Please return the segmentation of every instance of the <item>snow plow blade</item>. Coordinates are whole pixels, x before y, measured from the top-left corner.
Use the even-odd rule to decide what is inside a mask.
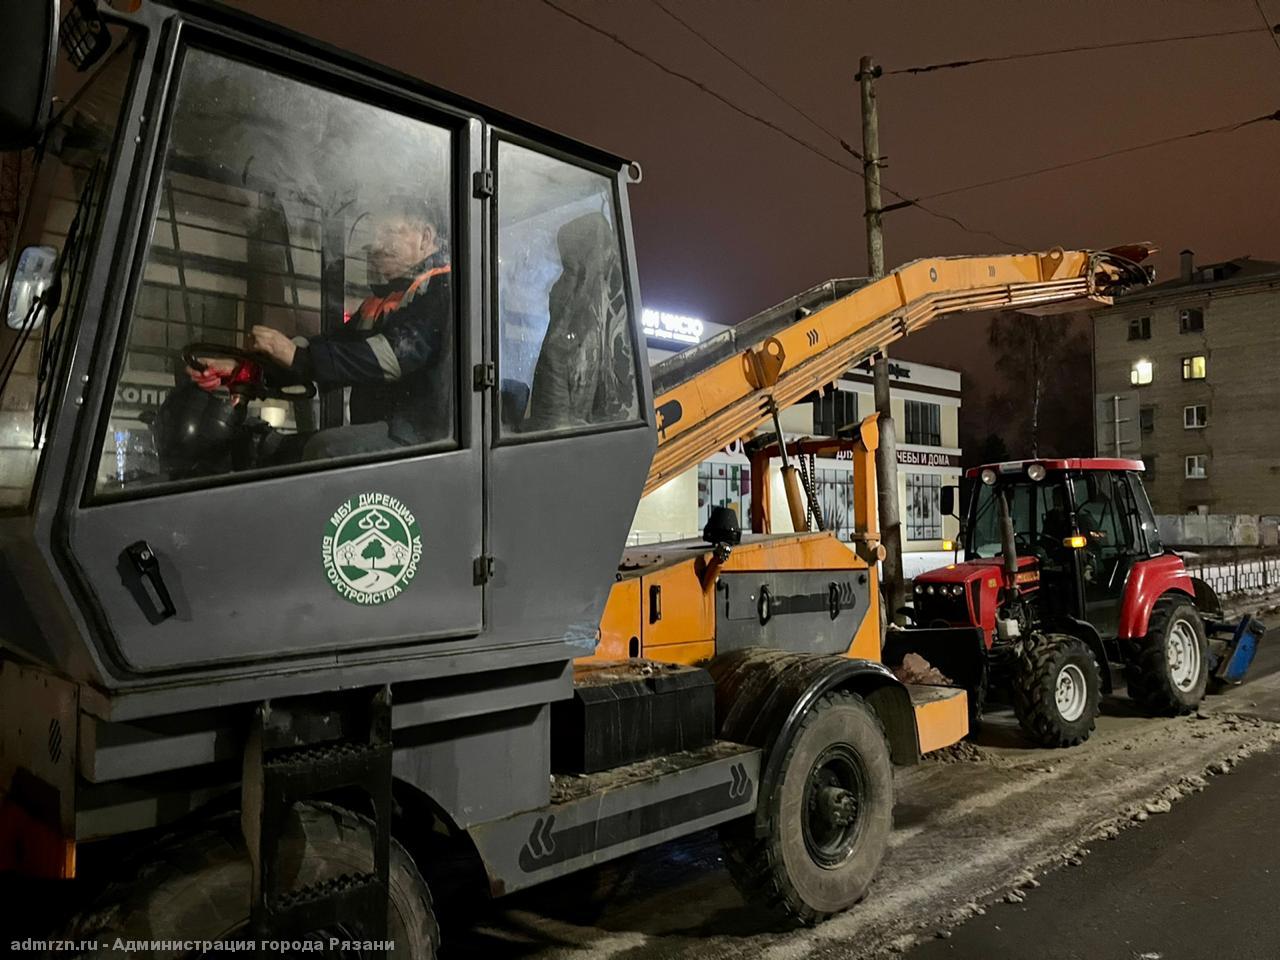
[[[1212,676],[1221,683],[1238,684],[1242,682],[1254,659],[1259,642],[1266,631],[1264,625],[1251,615],[1246,615],[1236,623],[1221,621],[1206,621],[1206,628],[1210,635],[1210,650],[1216,661],[1213,666]]]

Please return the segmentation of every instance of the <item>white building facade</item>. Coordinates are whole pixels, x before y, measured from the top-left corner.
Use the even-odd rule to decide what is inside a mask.
[[[958,486],[961,476],[958,419],[961,400],[961,376],[958,371],[895,359],[890,365],[893,414],[898,434],[898,491],[903,540],[904,572],[907,577],[950,561],[953,555],[943,545],[958,536],[958,520],[941,515],[940,494],[942,486]],[[745,530],[749,528],[751,493],[750,462],[737,443],[660,487],[639,503],[629,541],[634,544],[698,537],[713,507],[726,505],[738,513]],[[835,436],[874,412],[873,380],[869,365],[851,370],[814,402],[800,403],[783,412],[780,418],[786,440]],[[853,470],[850,461],[816,459],[805,463],[816,489],[825,527],[847,541],[852,530]],[[775,532],[791,529],[779,470],[771,470],[770,503]],[[650,337],[651,364],[672,354],[676,344]],[[724,328],[705,324],[702,339]]]

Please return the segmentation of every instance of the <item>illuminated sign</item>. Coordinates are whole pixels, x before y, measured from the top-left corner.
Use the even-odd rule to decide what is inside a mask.
[[[695,344],[700,343],[704,330],[703,320],[697,318],[645,308],[642,313],[642,325],[646,337],[674,343]]]

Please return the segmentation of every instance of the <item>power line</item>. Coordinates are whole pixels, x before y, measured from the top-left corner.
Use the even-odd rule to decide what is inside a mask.
[[[1130,153],[1136,152],[1176,142],[1205,136],[1232,132],[1251,125],[1267,121],[1280,121],[1280,109],[1274,113],[1259,116],[1251,119],[1156,140],[1018,173],[949,189],[926,195],[920,199],[929,200],[996,185],[1024,179]]]
[[[753,80],[780,101],[785,104],[819,130],[838,142],[842,149],[859,160],[863,159],[862,153],[764,80],[745,65],[725,51],[702,32],[658,0],[652,0],[655,6],[701,40],[706,45]]]
[[[1068,54],[1106,50],[1244,35],[1262,32],[1264,28],[1245,28],[1233,30],[1126,41],[1118,41],[996,56],[959,60],[885,71],[885,75],[918,75],[942,70]],[[1272,32],[1268,24],[1267,32]]]
[[[685,81],[742,115],[780,134],[833,166],[864,179],[864,172],[830,156],[810,142],[793,134],[768,120],[739,106],[690,75],[669,67],[616,34],[596,25],[549,0],[540,0],[544,5],[581,26],[615,43],[669,75]],[[932,216],[952,223],[971,234],[989,237],[1006,246],[1019,250],[1029,250],[1028,245],[1012,242],[988,230],[970,227],[956,217],[928,207],[922,203],[884,185],[883,191],[899,199],[902,203],[889,205],[886,210],[914,207]]]
[[[830,156],[813,144],[761,116],[743,108],[690,75],[674,69],[634,46],[620,36],[585,19],[560,6],[552,0],[541,0],[545,5],[589,30],[607,38],[669,75],[689,83],[741,115],[761,124],[778,133],[831,164],[862,177],[862,172]]]
[[[1269,23],[1268,19],[1262,6],[1260,0],[1254,0],[1254,4],[1268,31],[1279,52],[1280,50],[1280,24],[1273,25]]]

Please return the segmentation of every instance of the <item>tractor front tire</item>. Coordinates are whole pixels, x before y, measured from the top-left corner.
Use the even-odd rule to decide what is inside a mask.
[[[720,830],[730,874],[747,901],[784,925],[815,924],[857,903],[864,897],[886,850],[892,825],[893,781],[889,750],[881,720],[861,698],[849,692],[832,692],[816,702],[787,746],[781,768],[781,775],[770,796],[764,799],[767,828],[764,837],[756,837],[755,816],[728,825]]]
[[[1146,636],[1130,644],[1126,667],[1126,677],[1130,697],[1148,712],[1157,715],[1176,715],[1192,712],[1203,699],[1208,684],[1209,668],[1208,642],[1202,620],[1191,598],[1166,594],[1158,599],[1151,612]]]
[[[116,882],[111,883],[94,905],[73,922],[68,938],[97,941],[97,950],[83,955],[94,959],[124,955],[113,948],[117,940],[153,945],[128,954],[136,958],[172,957],[170,950],[154,949],[166,940],[219,942],[253,939],[249,930],[251,867],[237,813],[212,818],[204,829],[168,839],[130,859]],[[297,805],[279,844],[278,872],[290,890],[341,876],[373,871],[373,824],[370,820],[334,805],[316,802]],[[395,946],[387,954],[431,960],[437,956],[439,935],[429,890],[407,852],[393,839],[391,853],[387,937]],[[312,933],[308,939],[370,940],[362,932],[338,927]],[[346,957],[362,955],[360,948],[339,951]],[[318,953],[332,956],[328,941]]]
[[[1101,683],[1100,667],[1093,652],[1083,640],[1063,633],[1033,637],[1026,645],[1017,663],[1012,688],[1012,697],[1015,714],[1024,732],[1039,746],[1051,748],[1074,746],[1086,740],[1092,732],[1100,709]]]

